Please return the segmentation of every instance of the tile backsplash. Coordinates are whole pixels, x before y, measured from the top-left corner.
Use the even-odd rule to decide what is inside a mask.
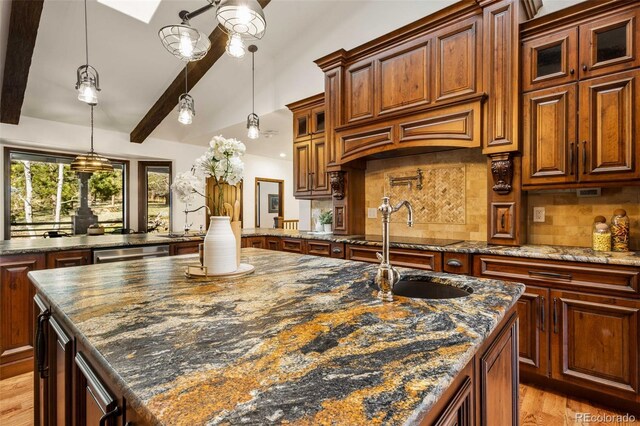
[[[415,213],[414,228],[409,228],[406,224],[406,212],[400,212],[392,216],[391,234],[397,236],[407,236],[429,238],[442,238],[486,241],[487,167],[486,157],[482,155],[479,149],[461,149],[426,154],[368,161],[365,176],[365,202],[367,208],[378,208],[384,195],[390,196],[393,204],[405,199],[412,203]],[[409,178],[417,175],[417,168],[423,171],[423,188],[418,190],[416,181],[406,184],[391,185],[390,178]],[[376,219],[366,218],[366,234],[381,234],[381,223],[379,213]]]
[[[577,197],[575,191],[540,191],[528,193],[528,244],[544,244],[578,246],[590,247],[593,218],[598,215],[604,216],[609,224],[614,210],[620,208],[625,209],[630,219],[631,235],[631,249],[635,251],[640,250],[640,187],[622,187],[618,188],[602,188],[600,197]],[[533,223],[533,207],[545,207],[545,223]]]

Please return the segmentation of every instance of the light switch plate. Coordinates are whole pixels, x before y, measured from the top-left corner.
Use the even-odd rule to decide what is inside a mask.
[[[378,212],[377,208],[368,208],[368,218],[371,219],[376,219],[377,217],[377,212]]]
[[[544,223],[545,221],[545,216],[546,212],[545,211],[545,207],[534,207],[533,210],[533,222],[538,223]]]

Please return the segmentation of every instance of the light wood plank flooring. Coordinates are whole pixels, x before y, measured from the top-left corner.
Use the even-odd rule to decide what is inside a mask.
[[[539,388],[520,384],[521,426],[582,426],[583,423],[575,421],[575,414],[580,412],[589,413],[593,415],[614,415],[618,413],[594,406],[585,401],[577,400]],[[0,381],[0,426],[31,426],[33,420],[32,379],[32,373],[27,373],[13,378]],[[606,425],[612,426],[616,423],[588,423],[589,426]],[[640,422],[636,422],[632,425],[640,425]]]

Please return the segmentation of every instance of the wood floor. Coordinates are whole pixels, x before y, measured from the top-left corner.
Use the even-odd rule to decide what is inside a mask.
[[[577,413],[588,413],[592,415],[609,415],[620,414],[590,405],[588,402],[572,399],[560,394],[553,393],[547,390],[520,384],[521,426],[568,426],[588,424],[574,421]],[[28,373],[9,379],[0,381],[0,426],[32,426],[33,415],[32,386],[32,373]],[[617,423],[593,423],[587,423],[591,426],[602,425],[606,424],[610,426]]]

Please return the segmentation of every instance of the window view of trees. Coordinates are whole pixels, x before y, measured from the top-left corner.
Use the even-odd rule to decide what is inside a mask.
[[[10,211],[11,237],[41,237],[45,231],[55,230],[72,233],[72,221],[71,216],[79,205],[79,181],[77,175],[70,170],[71,158],[54,156],[11,152],[10,183]],[[124,163],[114,163],[114,171],[94,173],[89,181],[90,206],[98,218],[99,222],[108,229],[122,227],[124,220],[124,195],[123,191],[124,177]]]
[[[169,230],[170,208],[170,173],[168,167],[147,167],[147,215],[148,219],[147,232],[166,232]]]

